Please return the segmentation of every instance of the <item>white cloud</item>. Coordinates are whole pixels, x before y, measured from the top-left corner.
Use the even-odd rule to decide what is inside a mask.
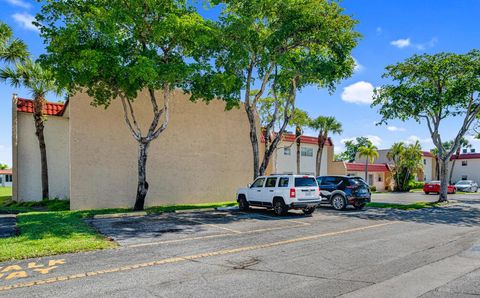
[[[21,7],[27,9],[31,8],[32,6],[31,4],[25,1],[19,0],[4,0],[8,3],[14,6]]]
[[[345,87],[341,95],[341,99],[346,102],[360,104],[371,104],[373,100],[373,95],[374,87],[371,83],[363,81],[358,82],[353,84]]]
[[[359,72],[363,70],[364,68],[364,66],[359,63],[358,60],[352,57],[354,61],[355,65],[354,70],[354,72]]]
[[[374,135],[368,135],[364,136],[367,137],[372,143],[374,145],[378,147],[381,146],[381,145],[383,141],[381,137]],[[340,140],[340,145],[343,149],[344,148],[344,144],[348,141],[354,141],[355,144],[356,142],[356,137],[352,137],[348,138],[344,138]]]
[[[401,39],[395,40],[390,42],[390,44],[399,48],[403,48],[407,47],[411,45],[410,38],[405,38],[407,39]]]
[[[427,151],[435,147],[434,146],[432,139],[430,137],[422,138],[415,135],[412,135],[405,140],[403,142],[407,144],[413,144],[417,141],[419,142],[423,150]]]
[[[28,13],[16,13],[12,15],[12,18],[25,29],[34,31],[38,31],[38,28],[31,22],[35,21],[35,17],[32,15]]]
[[[388,126],[387,129],[388,130],[393,132],[398,131],[405,131],[405,128],[401,127],[392,126]]]

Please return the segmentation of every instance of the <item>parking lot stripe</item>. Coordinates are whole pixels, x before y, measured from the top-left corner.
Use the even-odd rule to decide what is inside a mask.
[[[368,230],[394,224],[399,222],[386,222],[388,223],[383,223],[343,230],[289,239],[263,244],[235,248],[197,254],[180,257],[174,257],[143,263],[124,266],[120,267],[87,272],[49,278],[48,279],[38,280],[22,283],[18,283],[6,286],[1,286],[0,291],[6,291],[18,288],[32,287],[38,285],[47,284],[70,280],[82,278],[99,276],[109,273],[130,271],[136,269],[161,265],[199,259],[209,257],[219,256],[243,252],[270,248],[300,242],[315,240],[321,238]]]

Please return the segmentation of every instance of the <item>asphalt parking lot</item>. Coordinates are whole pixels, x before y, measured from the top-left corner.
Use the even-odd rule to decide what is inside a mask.
[[[98,230],[119,243],[119,248],[108,250],[33,259],[1,264],[3,270],[12,266],[25,269],[26,276],[0,281],[0,295],[8,297],[84,297],[88,296],[119,297],[141,296],[146,297],[240,297],[254,296],[323,297],[471,297],[480,294],[480,196],[470,195],[449,207],[407,211],[371,208],[361,211],[350,210],[338,212],[329,208],[321,208],[310,217],[305,217],[299,212],[292,212],[286,217],[276,217],[269,211],[258,209],[247,213],[230,210],[206,212],[165,213],[160,215],[96,219],[90,222]]]

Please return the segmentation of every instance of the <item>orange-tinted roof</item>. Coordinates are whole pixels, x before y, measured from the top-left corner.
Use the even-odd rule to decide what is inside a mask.
[[[12,169],[7,169],[3,170],[0,170],[0,175],[6,175],[4,174],[8,175],[12,175]]]
[[[300,142],[306,144],[312,144],[317,145],[318,143],[318,139],[317,137],[307,136],[302,135],[301,137],[300,135]],[[282,141],[289,142],[294,142],[296,139],[296,135],[291,133],[284,133],[283,136]],[[328,137],[326,142],[325,143],[326,146],[333,146],[333,143],[330,137]],[[264,136],[263,132],[260,138],[262,143],[265,141]],[[274,135],[277,133],[273,133]],[[273,138],[273,136],[270,137]]]
[[[451,160],[458,159],[480,159],[480,153],[467,153],[465,154],[460,154],[458,157],[454,154],[451,158]]]
[[[45,115],[55,116],[59,116],[63,115],[65,104],[59,103],[57,103],[47,102],[44,107],[44,111],[43,111]],[[17,111],[20,112],[29,113],[33,113],[33,100],[21,98],[17,98]]]
[[[368,164],[368,171],[371,172],[389,172],[390,170],[388,164]],[[365,171],[365,164],[361,163],[346,163],[347,171],[358,171],[362,172]]]

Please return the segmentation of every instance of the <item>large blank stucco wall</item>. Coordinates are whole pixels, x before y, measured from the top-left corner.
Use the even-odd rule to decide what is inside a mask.
[[[150,144],[147,165],[147,178],[149,189],[146,200],[146,206],[176,203],[193,203],[234,200],[237,187],[241,187],[252,181],[252,159],[248,123],[245,112],[242,108],[225,111],[225,104],[217,100],[207,104],[201,102],[193,103],[189,101],[187,96],[178,90],[170,104],[170,119],[167,129]],[[84,94],[77,94],[70,99],[70,113],[71,209],[78,209],[124,207],[133,207],[137,184],[137,144],[126,126],[120,101],[115,100],[107,110],[100,107],[95,108],[90,105],[91,98]],[[142,93],[133,104],[135,112],[144,133],[152,118],[151,105],[146,93]],[[161,105],[161,94],[157,95]]]
[[[16,116],[17,118],[17,125],[16,134],[17,140],[13,142],[17,145],[14,161],[15,183],[14,200],[21,201],[37,201],[42,200],[40,155],[38,140],[35,134],[33,115],[29,113],[18,112]],[[51,198],[59,198],[63,199],[69,197],[69,153],[68,130],[68,118],[56,116],[48,116],[45,125],[44,133],[47,152],[47,159],[49,178],[49,192]]]

